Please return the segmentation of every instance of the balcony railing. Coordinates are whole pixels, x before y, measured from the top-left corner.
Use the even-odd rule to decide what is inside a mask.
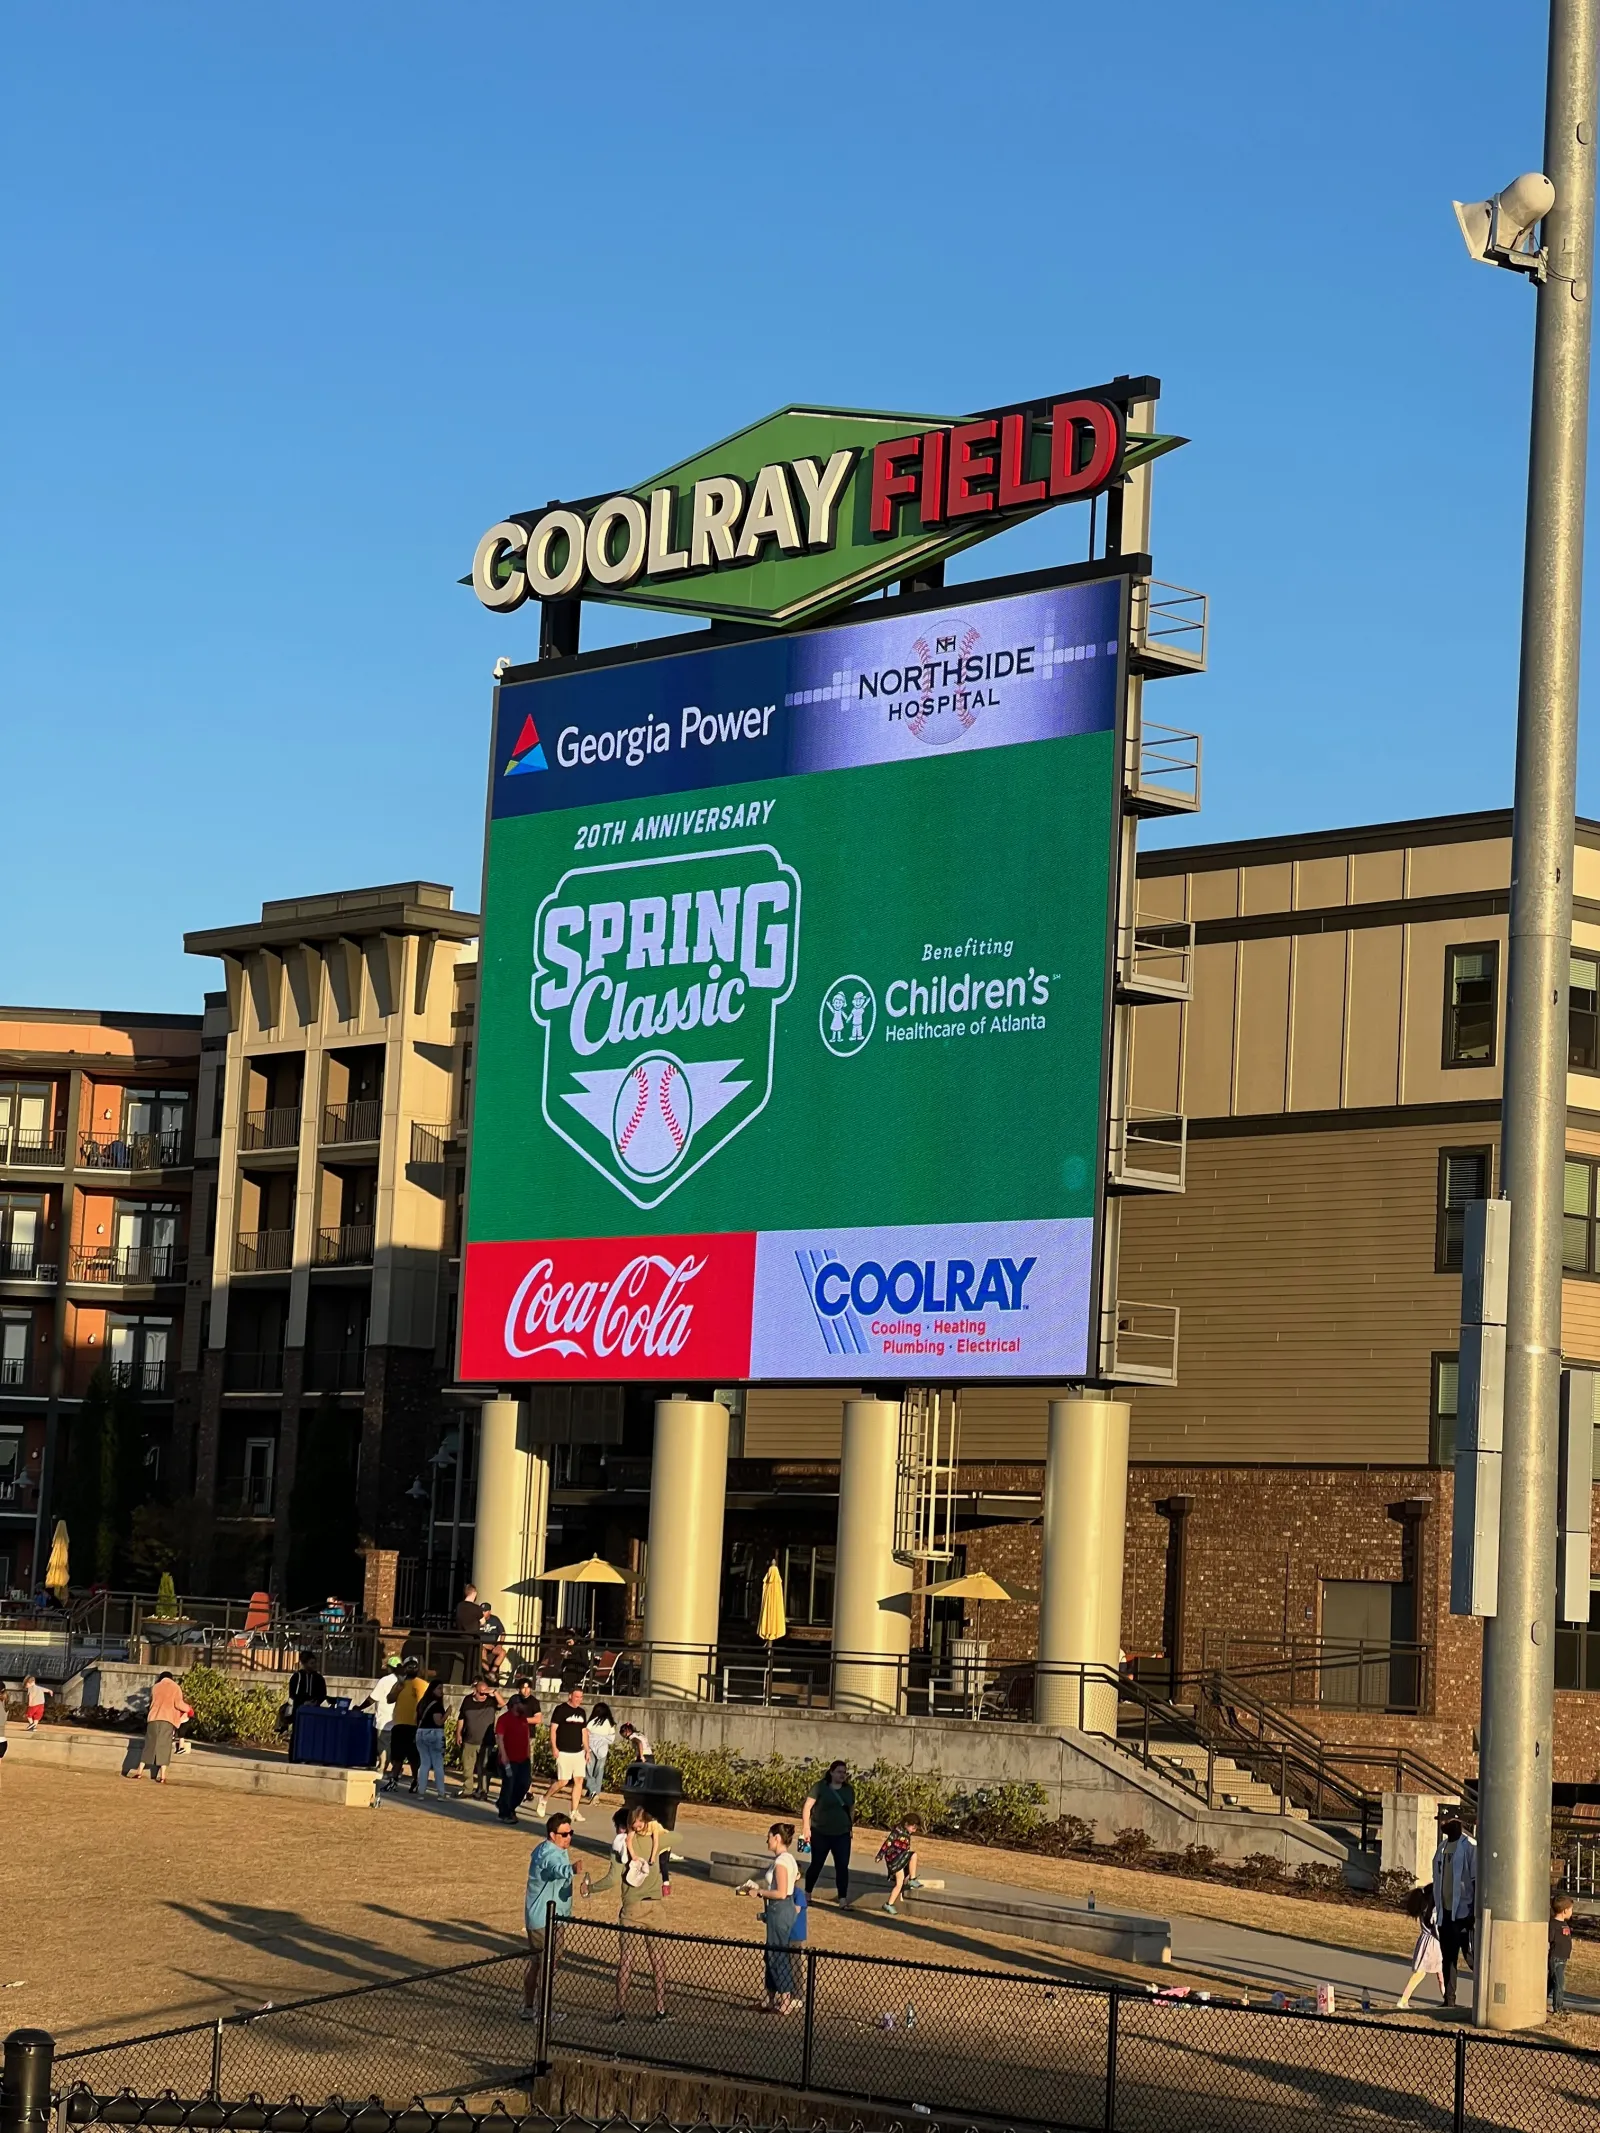
[[[1173,1384],[1177,1376],[1179,1308],[1174,1305],[1120,1300],[1105,1313],[1102,1340],[1102,1369],[1105,1376],[1116,1382]]]
[[[322,1141],[325,1145],[376,1141],[380,1136],[382,1108],[381,1100],[374,1098],[326,1106],[323,1115]]]
[[[246,1273],[288,1270],[292,1261],[293,1232],[289,1228],[240,1232],[235,1242],[234,1269],[235,1273]]]
[[[71,1281],[90,1283],[148,1283],[173,1281],[182,1277],[183,1263],[174,1245],[117,1247],[73,1254],[69,1264]]]
[[[309,1391],[361,1391],[365,1384],[365,1351],[344,1349],[309,1349],[306,1356],[306,1386]]]
[[[372,1264],[375,1232],[371,1223],[319,1228],[316,1234],[314,1264],[318,1266],[343,1266]]]
[[[1202,592],[1159,581],[1133,587],[1131,631],[1135,669],[1158,674],[1205,671],[1207,649],[1208,599]]]
[[[453,1146],[459,1146],[462,1129],[453,1123],[440,1124],[413,1122],[411,1129],[411,1146],[410,1159],[413,1164],[436,1165],[444,1163]]]
[[[279,1392],[283,1384],[284,1359],[282,1349],[258,1350],[243,1350],[227,1349],[224,1356],[223,1374],[224,1390],[230,1392]]]
[[[298,1141],[300,1129],[300,1110],[298,1105],[286,1105],[245,1112],[242,1122],[240,1144],[244,1151],[253,1151],[294,1147]]]
[[[0,1389],[16,1391],[28,1389],[29,1381],[29,1358],[22,1356],[0,1357]]]
[[[168,1364],[166,1359],[147,1358],[136,1361],[113,1361],[109,1367],[111,1381],[117,1386],[145,1393],[162,1393],[168,1388]]]
[[[65,1129],[52,1132],[16,1127],[8,1135],[0,1132],[0,1163],[21,1167],[61,1167],[65,1161]]]
[[[1182,1192],[1185,1187],[1186,1159],[1186,1118],[1181,1114],[1131,1105],[1123,1116],[1111,1119],[1110,1173],[1114,1183],[1131,1190]]]
[[[1128,738],[1127,799],[1134,813],[1155,815],[1198,811],[1201,800],[1201,739],[1195,733],[1146,720]]]
[[[183,1131],[114,1135],[92,1132],[79,1135],[78,1164],[84,1168],[124,1171],[159,1169],[181,1166],[186,1160]]]
[[[1195,928],[1191,921],[1142,918],[1120,930],[1118,986],[1126,998],[1150,1001],[1184,1001],[1190,997]]]
[[[6,1243],[0,1243],[0,1275],[15,1278],[27,1278],[54,1283],[58,1269],[57,1263],[44,1260],[40,1255],[40,1248],[35,1242],[14,1240]]]

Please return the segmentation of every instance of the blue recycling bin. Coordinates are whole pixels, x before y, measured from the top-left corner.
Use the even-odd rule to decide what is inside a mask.
[[[371,1768],[377,1755],[374,1713],[304,1704],[294,1718],[290,1746],[290,1761],[324,1767]]]

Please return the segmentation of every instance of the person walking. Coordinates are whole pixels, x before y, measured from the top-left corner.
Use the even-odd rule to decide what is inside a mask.
[[[813,1891],[827,1858],[833,1858],[838,1902],[842,1906],[848,1902],[849,1872],[855,1801],[854,1787],[849,1780],[847,1764],[841,1759],[832,1763],[823,1777],[807,1792],[802,1811],[801,1836],[811,1849],[811,1862],[805,1873],[807,1896]]]
[[[44,1717],[46,1693],[34,1676],[25,1675],[22,1686],[28,1733],[35,1734]]]
[[[1476,1841],[1465,1832],[1459,1815],[1449,1814],[1441,1824],[1440,1841],[1433,1860],[1432,1883],[1442,1954],[1442,1981],[1445,2006],[1456,2005],[1457,1968],[1460,1961],[1475,1965],[1474,1936],[1476,1901]]]
[[[877,1855],[890,1879],[889,1894],[883,1908],[889,1915],[897,1915],[899,1899],[906,1890],[917,1891],[921,1885],[917,1875],[918,1859],[915,1840],[923,1833],[918,1816],[908,1814],[890,1830]]]
[[[462,1774],[461,1795],[487,1801],[489,1776],[494,1757],[494,1728],[502,1706],[502,1700],[481,1675],[459,1707],[458,1715]]]
[[[405,1663],[393,1704],[389,1768],[386,1789],[395,1790],[402,1767],[408,1765],[412,1773],[410,1789],[413,1794],[417,1792],[420,1773],[420,1758],[417,1743],[417,1715],[422,1697],[428,1686],[417,1661],[411,1660]]]
[[[1552,1900],[1552,1914],[1549,1933],[1548,1985],[1551,2012],[1559,2016],[1566,2014],[1565,1987],[1566,1968],[1571,1955],[1573,1940],[1572,1919],[1575,1907],[1573,1898],[1559,1891]]]
[[[522,2020],[537,2020],[539,1983],[546,1931],[554,1930],[559,1921],[571,1919],[574,1884],[585,1897],[591,1892],[588,1874],[575,1868],[571,1855],[572,1829],[570,1817],[558,1812],[547,1820],[545,1837],[532,1851],[525,1893],[525,1928],[530,1955],[524,1974]]]
[[[777,1821],[768,1828],[767,1844],[773,1860],[761,1882],[747,1882],[742,1891],[763,1903],[766,1938],[764,1961],[765,2009],[781,2014],[793,2013],[800,2003],[796,1995],[791,1947],[802,1915],[799,1897],[799,1866],[791,1848],[795,1838],[795,1825]]]
[[[588,1742],[585,1779],[587,1793],[590,1798],[598,1798],[605,1788],[607,1762],[610,1750],[617,1736],[614,1718],[609,1704],[602,1701],[595,1705],[588,1718]]]
[[[503,1822],[514,1826],[518,1809],[531,1788],[531,1752],[532,1732],[523,1699],[514,1696],[497,1720],[494,1729],[501,1765],[501,1775],[497,1812]]]
[[[141,1762],[124,1775],[141,1778],[148,1768],[154,1782],[164,1784],[174,1749],[178,1726],[194,1714],[174,1676],[168,1671],[159,1674],[151,1692]]]
[[[420,1770],[420,1797],[427,1799],[430,1778],[435,1779],[439,1800],[446,1798],[445,1749],[446,1700],[438,1679],[431,1673],[427,1677],[418,1705],[416,1739]]]
[[[1404,1906],[1408,1914],[1418,1922],[1418,1936],[1413,1950],[1411,1974],[1397,2001],[1396,2011],[1407,2010],[1413,1993],[1425,1977],[1432,1976],[1438,1981],[1442,1995],[1444,1988],[1443,1957],[1437,1928],[1434,1891],[1425,1883],[1409,1893]]]
[[[635,1935],[641,1936],[654,1983],[654,2021],[668,2020],[665,2002],[666,1971],[664,1955],[645,1906],[670,1897],[665,1832],[642,1805],[635,1805],[618,1811],[618,1833],[613,1843],[613,1860],[601,1882],[591,1884],[594,1892],[605,1889],[620,1872],[621,1889],[619,1961],[613,2022],[624,2021],[636,1949]]]
[[[564,1786],[570,1786],[572,1802],[571,1812],[574,1823],[586,1821],[581,1809],[589,1747],[587,1715],[583,1707],[581,1689],[574,1685],[553,1709],[550,1727],[550,1740],[555,1769],[554,1783],[538,1811],[544,1813],[550,1796],[559,1793]]]
[[[624,1721],[619,1730],[619,1737],[630,1752],[630,1758],[634,1763],[654,1760],[651,1742],[630,1722]]]
[[[362,1707],[371,1709],[374,1716],[376,1761],[387,1772],[383,1781],[386,1789],[393,1789],[388,1772],[393,1722],[393,1706],[401,1681],[398,1659],[390,1659],[371,1687]]]

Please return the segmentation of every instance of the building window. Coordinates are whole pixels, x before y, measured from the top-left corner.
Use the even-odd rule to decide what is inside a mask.
[[[832,1544],[785,1547],[782,1553],[786,1616],[790,1625],[827,1626],[832,1624],[835,1565],[835,1548]]]
[[[1498,948],[1493,944],[1449,948],[1446,952],[1444,1053],[1443,1062],[1446,1067],[1493,1065],[1495,1056]]]
[[[265,1518],[272,1516],[276,1442],[271,1436],[245,1439],[241,1499],[241,1514],[246,1517]]]
[[[32,1314],[7,1312],[0,1320],[0,1388],[15,1390],[28,1389],[32,1348]]]
[[[1436,1467],[1453,1467],[1455,1456],[1459,1407],[1459,1352],[1436,1352],[1432,1357],[1432,1382],[1430,1412],[1430,1461]]]
[[[43,1247],[46,1222],[46,1208],[43,1196],[20,1194],[0,1194],[0,1273],[21,1276],[45,1275],[46,1270],[39,1256]]]
[[[1564,1167],[1563,1221],[1563,1270],[1567,1273],[1592,1277],[1600,1276],[1600,1266],[1596,1246],[1596,1163],[1585,1159],[1568,1157]]]
[[[1600,1073],[1600,957],[1575,953],[1570,958],[1569,983],[1569,1069]]]
[[[169,1390],[169,1348],[173,1325],[172,1318],[107,1313],[106,1326],[106,1353],[112,1382],[136,1392],[160,1394]]]
[[[1491,1151],[1487,1148],[1468,1149],[1441,1149],[1439,1158],[1438,1197],[1436,1220],[1436,1270],[1441,1273],[1462,1271],[1465,1210],[1469,1202],[1490,1197]]]

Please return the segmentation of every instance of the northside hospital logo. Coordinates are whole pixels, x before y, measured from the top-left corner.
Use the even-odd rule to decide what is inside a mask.
[[[802,883],[773,847],[763,844],[569,869],[538,908],[530,1006],[545,1039],[541,1108],[547,1125],[640,1210],[655,1208],[758,1115],[770,1099],[778,1011],[794,990]]]

